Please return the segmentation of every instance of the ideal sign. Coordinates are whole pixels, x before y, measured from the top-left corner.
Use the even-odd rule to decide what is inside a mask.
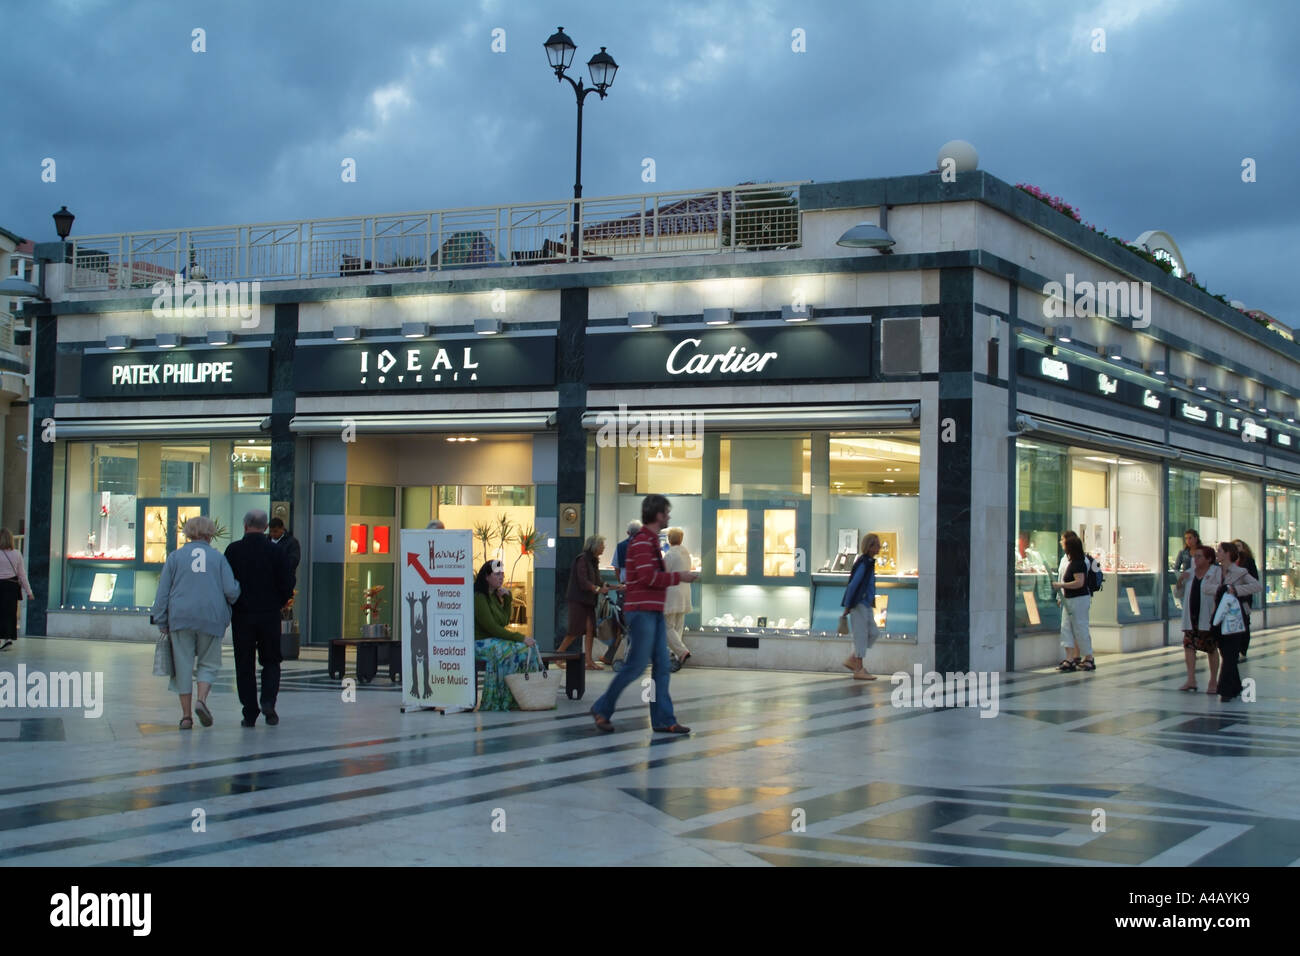
[[[494,338],[454,339],[414,344],[317,344],[299,341],[294,366],[295,387],[300,393],[325,392],[450,389],[492,387],[530,387],[555,383],[555,335]]]

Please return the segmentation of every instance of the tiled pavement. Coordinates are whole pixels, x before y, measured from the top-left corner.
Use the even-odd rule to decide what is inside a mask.
[[[0,669],[104,671],[104,716],[89,720],[76,711],[0,710],[0,865],[387,865],[391,864],[732,865],[1297,865],[1300,851],[1300,686],[1289,663],[1300,648],[1300,628],[1257,635],[1242,675],[1256,680],[1257,702],[1223,704],[1207,695],[1178,693],[1184,667],[1178,647],[1102,659],[1096,674],[1019,673],[1002,676],[999,716],[988,720],[969,709],[919,710],[892,707],[888,679],[863,684],[843,675],[686,669],[671,682],[679,719],[694,728],[691,738],[651,737],[643,705],[619,710],[615,735],[597,735],[585,713],[609,675],[591,675],[585,701],[559,699],[556,712],[475,714],[399,713],[397,689],[382,676],[346,703],[320,660],[287,663],[279,727],[240,728],[227,643],[225,673],[212,698],[216,727],[178,733],[179,705],[150,672],[151,645],[28,638],[0,656]]]

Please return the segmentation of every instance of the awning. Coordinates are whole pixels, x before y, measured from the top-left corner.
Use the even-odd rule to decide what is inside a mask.
[[[546,430],[554,424],[554,412],[483,412],[472,411],[463,413],[421,414],[359,414],[347,416],[333,415],[299,415],[290,420],[290,431],[300,434],[339,434],[351,423],[361,433],[480,432],[522,432]]]
[[[57,420],[57,438],[207,436],[254,436],[262,434],[261,426],[267,416],[181,418]]]
[[[1277,470],[1171,447],[1138,439],[1123,438],[1110,434],[1028,415],[1022,415],[1017,417],[1017,429],[1022,434],[1045,434],[1106,449],[1117,449],[1137,454],[1172,460],[1203,468],[1243,475],[1273,481],[1282,473]]]
[[[685,416],[700,421],[706,429],[767,429],[786,427],[834,428],[871,427],[912,427],[920,418],[920,404],[852,406],[793,406],[695,409],[680,406],[661,409],[627,409],[628,415],[662,414],[680,420]],[[611,417],[619,414],[618,409],[587,411],[582,418],[583,428],[596,430],[610,423]]]

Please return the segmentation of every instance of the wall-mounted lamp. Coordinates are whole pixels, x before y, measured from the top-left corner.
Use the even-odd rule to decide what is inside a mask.
[[[730,324],[733,320],[734,310],[729,308],[707,308],[703,310],[703,320],[706,325],[725,325]]]
[[[359,327],[354,325],[347,326],[335,326],[333,330],[333,336],[337,341],[344,342],[353,341],[358,339],[362,336]]]
[[[782,306],[782,319],[787,322],[803,322],[811,320],[814,316],[814,307],[806,305],[799,308],[791,305]]]
[[[658,313],[653,311],[636,311],[628,313],[627,320],[629,328],[642,329],[655,327],[658,323]]]
[[[113,350],[125,350],[130,348],[132,343],[131,337],[126,335],[117,335],[113,336],[108,336],[106,340],[106,348]]]
[[[1238,404],[1240,401],[1239,391],[1233,390],[1223,392],[1223,399],[1233,404]]]
[[[1208,392],[1208,380],[1203,377],[1193,379],[1189,379],[1189,384],[1193,384],[1196,391],[1203,392]]]
[[[1072,341],[1071,334],[1071,327],[1067,325],[1058,325],[1060,326],[1049,327],[1045,330],[1048,337],[1062,344],[1067,344]]]
[[[1108,346],[1099,346],[1097,350],[1101,356],[1108,359],[1113,362],[1122,362],[1124,359],[1122,348],[1118,345],[1112,345]]]
[[[170,349],[178,347],[181,343],[181,339],[179,335],[174,333],[160,333],[155,336],[155,344],[157,348]]]
[[[234,337],[232,333],[228,331],[208,331],[206,338],[207,343],[212,346],[223,346],[232,344]]]
[[[403,322],[401,328],[401,333],[404,338],[422,338],[427,336],[429,331],[429,327],[427,323],[413,322]]]
[[[856,224],[841,235],[836,244],[843,247],[875,249],[882,254],[890,254],[896,241],[887,230],[888,206],[881,205],[878,224],[866,222]]]
[[[1145,370],[1151,375],[1164,378],[1167,374],[1167,364],[1162,361],[1149,361],[1144,364]]]
[[[502,323],[500,319],[492,318],[485,318],[474,320],[474,330],[476,334],[483,335],[492,335],[499,334],[502,330]]]

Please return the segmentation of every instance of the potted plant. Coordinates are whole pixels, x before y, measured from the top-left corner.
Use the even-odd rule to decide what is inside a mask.
[[[366,589],[363,593],[363,602],[361,606],[361,610],[366,619],[366,623],[362,625],[362,638],[388,638],[390,633],[389,625],[375,622],[382,610],[383,600],[381,593],[384,589],[384,585],[376,585]]]
[[[507,541],[513,540],[512,536],[512,532],[515,526],[507,514],[503,512],[499,516],[496,522],[493,530],[494,536],[497,542],[497,547],[499,552],[503,551],[504,545]]]
[[[515,570],[519,562],[525,558],[533,556],[541,539],[541,532],[536,530],[531,526],[518,526],[512,540],[520,545],[520,554],[515,560],[511,568],[511,581],[515,580]]]

